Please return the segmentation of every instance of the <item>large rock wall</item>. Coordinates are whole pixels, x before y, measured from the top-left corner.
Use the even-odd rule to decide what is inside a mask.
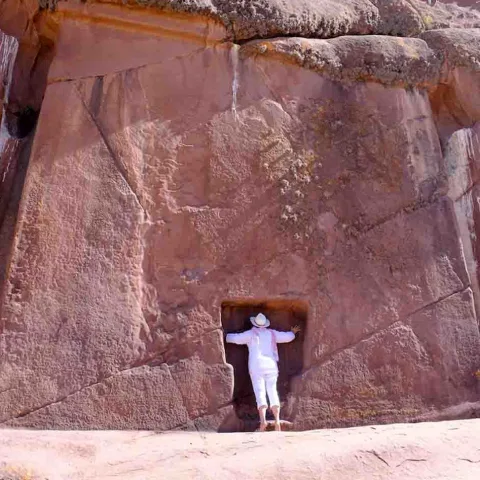
[[[300,429],[409,419],[476,398],[474,371],[480,366],[480,337],[475,306],[480,304],[477,274],[479,119],[480,34],[476,28],[425,31],[425,21],[418,27],[385,27],[393,18],[386,2],[305,2],[293,13],[273,1],[265,2],[267,23],[257,21],[262,8],[232,11],[220,2],[201,4],[164,2],[154,11],[108,4],[59,3],[55,11],[39,13],[34,22],[44,44],[55,43],[55,56],[51,65],[5,274],[0,327],[0,421],[12,425],[60,428],[216,428],[235,417],[232,404],[234,373],[225,360],[221,318],[222,303],[266,300],[300,302],[308,306],[302,371],[292,380],[284,414]],[[398,10],[415,8],[411,16],[398,16],[396,22],[413,21],[424,3],[398,1]],[[450,21],[475,22],[476,11],[455,9]],[[350,36],[346,33],[422,35],[417,39],[378,35]],[[326,37],[257,39],[278,34]],[[439,10],[428,10],[433,18],[452,6],[440,5]],[[299,22],[306,12],[319,23]]]

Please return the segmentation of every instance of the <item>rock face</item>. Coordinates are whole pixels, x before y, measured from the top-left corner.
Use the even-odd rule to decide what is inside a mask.
[[[478,260],[478,166],[480,159],[480,36],[477,11],[438,2],[434,8],[420,1],[377,1],[229,2],[200,0],[188,2],[163,1],[148,9],[109,2],[62,2],[42,10],[32,9],[21,30],[10,32],[23,46],[16,61],[10,100],[21,120],[27,106],[36,113],[43,97],[25,182],[15,182],[21,202],[12,197],[9,221],[4,222],[5,251],[0,331],[0,421],[9,425],[60,428],[247,429],[254,409],[245,382],[245,369],[231,367],[241,357],[224,345],[222,331],[241,329],[249,315],[264,310],[278,329],[301,322],[305,327],[297,340],[280,351],[285,372],[281,388],[285,417],[301,429],[414,419],[475,398],[479,390],[473,373],[480,367]]]

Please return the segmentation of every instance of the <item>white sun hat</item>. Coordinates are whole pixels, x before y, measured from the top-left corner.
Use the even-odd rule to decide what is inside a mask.
[[[259,313],[256,317],[250,317],[250,320],[252,324],[256,327],[267,327],[270,325],[270,321],[267,319],[263,313]]]

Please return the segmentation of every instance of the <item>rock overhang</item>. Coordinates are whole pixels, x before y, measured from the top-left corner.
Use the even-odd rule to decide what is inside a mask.
[[[434,8],[421,0],[348,0],[340,2],[333,0],[299,0],[286,2],[279,0],[110,0],[101,3],[144,7],[154,11],[176,12],[208,16],[223,24],[227,31],[229,40],[242,41],[258,38],[268,38],[280,36],[297,36],[311,38],[330,38],[345,35],[363,35],[374,34],[404,36],[416,36],[425,30],[457,26],[468,27],[480,26],[480,13],[469,8],[445,3],[437,3]]]
[[[480,12],[466,2],[459,6],[454,2],[438,2],[434,7],[421,0],[349,0],[341,2],[334,0],[306,0],[285,2],[278,0],[117,0],[30,0],[19,4],[13,0],[6,0],[0,8],[0,28],[7,33],[20,37],[34,35],[39,13],[57,11],[69,6],[82,5],[86,7],[93,4],[114,5],[127,9],[140,9],[150,13],[165,12],[201,16],[213,19],[225,28],[227,40],[239,42],[260,38],[269,38],[281,36],[294,36],[310,38],[331,38],[344,35],[386,35],[410,37],[419,35],[426,30],[456,27],[480,27]]]
[[[171,35],[204,43],[205,47],[234,43],[240,44],[240,54],[244,56],[257,55],[297,64],[302,67],[313,70],[333,80],[346,81],[371,81],[391,86],[429,88],[446,82],[450,71],[458,67],[478,69],[480,64],[480,28],[457,28],[455,23],[423,22],[421,28],[388,30],[382,24],[402,17],[402,12],[411,16],[412,10],[424,18],[423,8],[431,9],[434,16],[437,9],[415,0],[399,0],[395,2],[360,0],[345,2],[340,6],[332,0],[317,2],[306,0],[297,4],[266,0],[262,2],[229,2],[208,0],[188,1],[167,0],[161,1],[66,1],[51,4],[50,22],[42,21],[42,30],[54,22],[58,25],[68,18],[115,25],[121,28],[142,30],[153,35]],[[449,4],[439,6],[450,12],[449,18],[463,18],[466,27],[480,26],[480,12]]]

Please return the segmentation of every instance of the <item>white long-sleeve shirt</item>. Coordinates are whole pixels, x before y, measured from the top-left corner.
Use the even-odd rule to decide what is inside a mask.
[[[227,334],[226,339],[227,342],[241,345],[247,345],[249,350],[249,369],[250,375],[271,373],[278,372],[277,362],[275,356],[274,346],[272,344],[272,335],[273,333],[275,343],[287,343],[292,341],[295,337],[294,332],[282,332],[267,328],[255,328],[236,334]]]

